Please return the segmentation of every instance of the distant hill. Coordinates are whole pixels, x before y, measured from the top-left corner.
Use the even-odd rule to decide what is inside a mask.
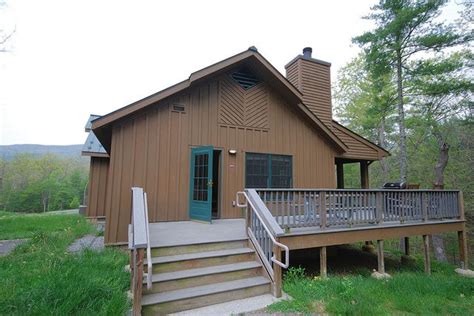
[[[16,155],[22,153],[28,153],[39,156],[44,155],[50,153],[60,155],[66,157],[81,157],[81,150],[83,145],[79,144],[75,145],[49,145],[27,144],[18,144],[16,145],[0,145],[0,157],[6,160],[10,160]]]

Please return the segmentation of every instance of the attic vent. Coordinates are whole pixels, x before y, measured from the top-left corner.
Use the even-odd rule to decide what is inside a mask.
[[[253,87],[259,83],[260,83],[260,80],[253,75],[253,74],[246,70],[240,70],[231,74],[231,76],[235,82],[237,82],[243,89],[247,90]]]
[[[182,112],[186,111],[185,110],[185,106],[183,105],[178,104],[174,104],[173,107],[173,111]]]

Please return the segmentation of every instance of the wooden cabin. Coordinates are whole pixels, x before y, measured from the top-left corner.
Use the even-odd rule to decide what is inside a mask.
[[[142,289],[142,272],[139,267],[134,289],[134,306],[144,306],[143,313],[165,313],[220,302],[236,297],[246,297],[272,290],[278,297],[281,292],[281,268],[287,267],[289,250],[320,247],[323,259],[327,246],[367,240],[379,240],[403,237],[447,231],[459,231],[461,245],[466,244],[461,194],[456,191],[431,192],[417,191],[369,190],[369,163],[390,155],[387,151],[333,120],[331,98],[330,63],[313,58],[311,48],[306,48],[285,66],[287,76],[283,75],[253,47],[245,51],[195,72],[183,81],[101,117],[91,117],[86,128],[90,134],[83,153],[91,156],[87,217],[106,216],[105,242],[110,245],[128,244],[132,250],[145,244],[152,248],[147,257],[155,257],[147,265],[158,271],[175,271],[173,277],[153,274],[152,284]],[[344,163],[360,163],[361,190],[344,190]],[[232,262],[232,268],[220,265],[211,271],[195,271],[197,267],[216,266],[217,262]],[[144,208],[148,224],[139,226]],[[133,262],[142,262],[143,256],[138,250]],[[244,270],[241,261],[248,260],[249,252],[252,258]],[[383,264],[383,247],[378,260]],[[187,270],[187,278],[177,272]],[[172,282],[184,278],[188,283]],[[219,273],[215,279],[210,277],[211,273]],[[321,260],[322,274],[326,263]],[[146,232],[148,238],[137,237]],[[136,195],[132,201],[132,186]],[[249,274],[243,278],[242,269]]]
[[[107,218],[105,237],[107,244],[127,243],[127,228],[130,221],[131,186],[143,187],[147,194],[151,222],[169,221],[225,219],[242,217],[242,211],[236,207],[235,193],[246,187],[259,188],[330,188],[343,187],[343,182],[337,184],[335,166],[339,167],[338,175],[342,179],[342,164],[346,162],[361,162],[363,187],[368,188],[368,163],[388,155],[386,151],[332,120],[330,64],[310,57],[299,56],[286,65],[287,77],[282,76],[254,47],[250,49],[191,74],[188,79],[148,97],[99,118],[93,116],[91,138],[96,135],[106,152],[82,151],[91,156],[88,217],[103,216]],[[208,192],[210,199],[203,204]]]

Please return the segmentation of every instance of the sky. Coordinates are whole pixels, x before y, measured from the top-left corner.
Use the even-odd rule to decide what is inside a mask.
[[[331,73],[334,81],[338,70],[358,54],[359,48],[351,43],[351,38],[372,28],[371,22],[362,18],[377,1],[368,0],[286,1],[243,0],[235,1],[103,1],[2,0],[6,2],[0,9],[0,29],[5,34],[15,31],[6,45],[7,52],[0,52],[0,145],[15,144],[80,144],[86,140],[84,126],[90,113],[103,115],[156,92],[185,79],[193,72],[254,46],[284,75],[284,65],[308,46],[313,47],[313,57],[333,63]],[[448,17],[456,12],[456,4],[451,2],[445,10]]]

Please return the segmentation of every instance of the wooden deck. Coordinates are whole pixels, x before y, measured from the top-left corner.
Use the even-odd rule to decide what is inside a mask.
[[[324,229],[320,227],[298,227],[292,228],[279,237],[291,250],[353,243],[360,241],[406,237],[416,235],[431,234],[462,230],[464,220],[432,220],[430,221],[416,221],[402,224],[394,221],[374,225],[360,224],[349,227],[332,227]],[[167,247],[239,240],[248,239],[245,219],[222,219],[213,220],[211,224],[191,221],[164,222],[150,223],[150,243],[152,248]]]

